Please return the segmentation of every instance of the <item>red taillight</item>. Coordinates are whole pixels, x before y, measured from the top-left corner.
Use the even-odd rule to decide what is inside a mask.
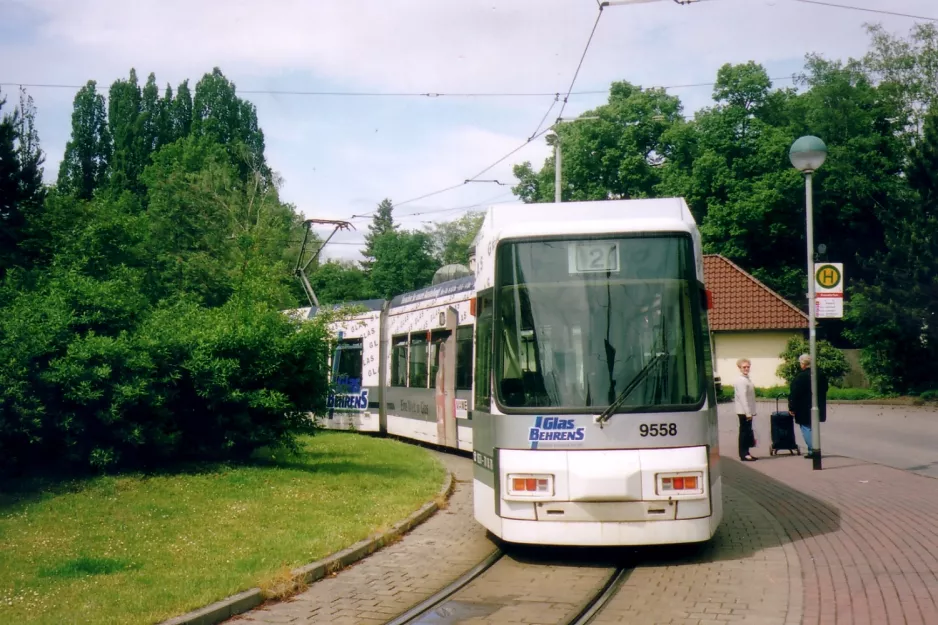
[[[520,476],[508,475],[509,494],[516,495],[520,494],[525,495],[552,495],[552,476],[547,475],[541,476]]]
[[[658,475],[658,494],[693,494],[702,492],[702,474],[698,473],[696,474],[686,475]]]

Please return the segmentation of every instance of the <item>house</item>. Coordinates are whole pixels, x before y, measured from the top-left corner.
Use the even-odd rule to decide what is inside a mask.
[[[748,358],[752,365],[750,376],[756,387],[767,387],[786,384],[775,372],[782,360],[779,356],[784,350],[789,339],[793,337],[804,337],[809,325],[809,316],[734,263],[720,255],[704,255],[705,285],[712,293],[713,307],[709,312],[711,343],[716,370],[724,386],[731,386],[738,375],[737,358]]]

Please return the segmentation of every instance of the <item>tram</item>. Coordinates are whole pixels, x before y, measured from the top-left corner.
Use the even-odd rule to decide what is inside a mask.
[[[321,427],[379,432],[471,452],[474,463],[474,512],[476,520],[499,538],[512,543],[563,545],[641,545],[701,542],[712,538],[723,516],[715,389],[707,314],[711,297],[705,287],[699,230],[683,198],[495,205],[488,209],[476,242],[473,272],[386,301],[373,301],[333,326],[339,338],[332,363],[336,392],[330,396],[328,414],[315,416]]]

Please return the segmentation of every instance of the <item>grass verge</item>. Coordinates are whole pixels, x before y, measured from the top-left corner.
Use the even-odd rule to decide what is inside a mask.
[[[30,482],[4,486],[0,496],[0,622],[24,625],[74,622],[120,624],[152,624],[252,587],[274,587],[290,569],[325,557],[399,521],[438,494],[445,470],[426,450],[391,440],[327,431],[300,440],[302,451],[298,455],[259,454],[246,465],[211,465],[169,474],[104,477],[68,482]]]

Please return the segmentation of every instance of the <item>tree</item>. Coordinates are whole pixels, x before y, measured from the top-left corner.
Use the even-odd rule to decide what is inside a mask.
[[[396,295],[428,286],[431,282],[434,273],[441,265],[432,257],[432,240],[426,232],[390,231],[375,238],[374,247],[375,260],[370,273],[370,277],[373,289],[378,297],[391,298]]]
[[[26,262],[26,251],[21,246],[27,235],[27,220],[31,213],[35,213],[43,201],[42,166],[44,160],[35,126],[35,109],[32,99],[21,90],[19,106],[10,113],[0,116],[0,280],[13,266],[23,266]],[[6,101],[4,97],[0,97],[0,113]]]
[[[207,137],[224,146],[228,152],[232,162],[236,163],[241,179],[246,181],[253,171],[262,171],[266,175],[271,175],[264,156],[265,145],[263,132],[259,127],[254,105],[236,96],[235,85],[224,76],[217,66],[211,74],[205,74],[196,86],[194,98],[192,102],[192,120],[191,133],[198,137]]]
[[[369,279],[363,270],[350,261],[339,261],[331,260],[321,265],[308,277],[319,302],[323,305],[340,303],[373,298],[373,293]]]
[[[565,201],[575,201],[653,197],[661,176],[661,169],[666,163],[662,138],[670,128],[681,121],[681,104],[678,98],[667,94],[663,89],[643,89],[626,82],[616,82],[611,85],[608,103],[582,116],[599,116],[599,120],[588,120],[556,126],[555,131],[562,145],[562,196]],[[554,160],[551,156],[536,174],[529,162],[514,166],[514,173],[521,183],[511,190],[525,202],[551,202],[554,198]]]
[[[863,347],[861,363],[877,390],[904,393],[938,389],[938,373],[928,364],[938,360],[938,104],[934,104],[924,119],[924,135],[911,154],[907,177],[910,186],[918,195],[915,210],[898,213],[886,224],[886,250],[873,258],[874,278],[870,281],[861,281],[851,289],[847,317],[852,326],[849,335]]]
[[[160,97],[154,74],[150,73],[141,95],[139,128],[140,136],[139,141],[140,145],[139,149],[142,157],[144,166],[149,163],[149,157],[161,144],[162,135],[164,131],[162,127],[162,114],[163,104]]]
[[[468,266],[469,262],[469,250],[482,225],[484,214],[480,212],[470,212],[454,221],[434,223],[428,231],[433,243],[433,256],[440,265],[457,264]]]
[[[871,39],[871,48],[863,60],[863,66],[872,79],[897,100],[902,111],[901,120],[907,139],[914,141],[922,132],[926,115],[930,105],[938,95],[938,27],[931,23],[920,23],[913,26],[907,38],[892,36],[880,24],[866,26]]]
[[[170,117],[172,121],[171,127],[172,131],[170,142],[188,136],[191,132],[193,116],[193,103],[190,90],[188,86],[188,80],[184,80],[178,87],[175,98],[172,100]]]
[[[835,348],[827,341],[821,340],[816,342],[816,350],[818,362],[817,370],[825,376],[832,385],[840,385],[844,376],[849,372],[849,366],[843,352]],[[784,351],[779,356],[783,361],[777,368],[776,374],[782,378],[789,384],[801,369],[799,361],[800,354],[810,354],[810,345],[804,338],[794,337],[789,340]]]
[[[397,227],[393,219],[392,213],[394,207],[390,199],[385,198],[378,205],[377,210],[373,217],[372,222],[368,228],[368,232],[365,236],[366,247],[362,253],[366,259],[360,263],[366,273],[370,272],[374,264],[375,258],[375,242],[377,238],[387,233],[396,231]]]
[[[95,81],[89,81],[75,96],[73,107],[71,137],[66,146],[58,177],[58,187],[60,191],[84,199],[90,199],[96,189],[104,184],[108,177],[108,167],[112,153],[111,137],[108,128],[103,95],[97,94]]]
[[[128,80],[116,80],[110,87],[108,102],[108,113],[107,117],[109,132],[113,142],[113,152],[109,163],[111,187],[117,191],[128,190],[139,194],[141,190],[138,179],[145,165],[142,142],[141,113],[141,94],[135,70],[131,68]]]

